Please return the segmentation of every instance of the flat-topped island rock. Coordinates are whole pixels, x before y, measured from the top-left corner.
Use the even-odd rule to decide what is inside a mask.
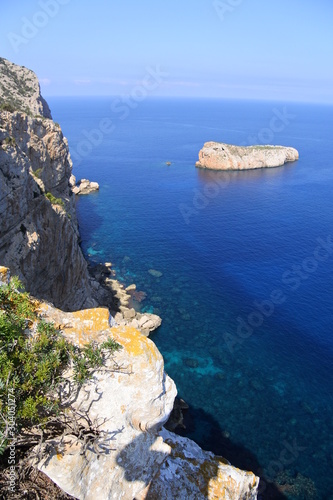
[[[245,170],[281,166],[288,162],[292,162],[298,160],[299,154],[295,148],[290,147],[266,145],[244,146],[238,146],[217,142],[206,142],[199,153],[199,159],[195,167],[217,170]]]

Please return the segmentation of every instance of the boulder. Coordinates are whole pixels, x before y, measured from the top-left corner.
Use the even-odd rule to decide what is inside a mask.
[[[76,195],[82,195],[89,194],[91,193],[99,190],[99,184],[96,182],[90,181],[86,179],[80,179],[72,189],[73,193]]]

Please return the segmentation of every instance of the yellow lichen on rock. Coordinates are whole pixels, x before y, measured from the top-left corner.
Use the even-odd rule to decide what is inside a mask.
[[[104,307],[94,308],[73,312],[64,312],[46,303],[39,303],[39,312],[46,320],[54,323],[57,328],[61,330],[66,338],[80,347],[92,341],[103,342],[107,336],[111,334],[110,321],[110,314],[108,309]]]
[[[111,330],[113,338],[123,346],[127,353],[133,356],[139,356],[144,354],[152,362],[161,359],[161,356],[154,343],[136,329],[132,327],[124,326],[126,327],[113,327]]]
[[[8,267],[0,266],[0,284],[3,284],[8,283],[10,275]]]

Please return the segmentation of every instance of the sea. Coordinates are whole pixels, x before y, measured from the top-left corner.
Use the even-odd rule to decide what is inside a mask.
[[[333,499],[333,376],[333,106],[288,102],[142,97],[50,97],[48,101],[55,121],[59,122],[68,141],[73,161],[73,173],[78,179],[87,178],[100,184],[99,192],[78,198],[77,205],[82,251],[91,264],[111,262],[117,278],[127,286],[133,283],[137,286],[136,310],[160,314],[163,324],[151,337],[163,355],[167,372],[175,381],[179,395],[190,407],[184,412],[186,428],[178,432],[193,439],[202,447],[226,458],[235,466],[253,471],[261,477],[259,498]],[[240,145],[271,144],[296,147],[299,152],[299,160],[281,167],[248,171],[218,172],[195,167],[199,151],[208,140]]]

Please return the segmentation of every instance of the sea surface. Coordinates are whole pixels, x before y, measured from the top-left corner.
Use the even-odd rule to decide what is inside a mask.
[[[261,498],[333,499],[333,376],[333,107],[298,103],[148,98],[139,101],[112,98],[52,98],[48,99],[55,120],[60,123],[68,140],[74,163],[73,171],[77,178],[88,178],[101,184],[99,193],[80,197],[77,206],[83,252],[92,263],[111,261],[119,279],[127,285],[133,283],[148,295],[135,305],[139,310],[159,313],[163,319],[162,327],[151,337],[163,354],[167,372],[176,382],[180,396],[189,404],[184,433],[205,448],[224,456],[237,466],[253,470],[261,476]],[[299,161],[278,168],[226,173],[194,168],[198,153],[205,141],[219,141],[234,144],[277,144],[296,147],[301,155]],[[147,272],[153,269],[163,274],[158,278]]]

